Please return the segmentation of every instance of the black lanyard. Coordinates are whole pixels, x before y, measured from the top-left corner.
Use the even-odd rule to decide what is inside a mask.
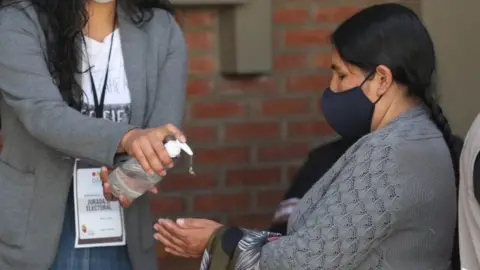
[[[115,14],[114,24],[113,31],[111,37],[110,45],[106,69],[106,71],[101,93],[100,102],[99,102],[98,98],[97,91],[93,77],[93,75],[91,71],[92,67],[90,64],[90,61],[87,52],[87,58],[89,67],[88,69],[90,77],[91,87],[93,97],[94,101],[94,105],[95,117],[98,118],[103,118],[103,113],[106,90],[106,89],[108,82],[109,69],[112,50],[115,32],[115,27],[117,19]],[[85,47],[87,46],[84,38]]]

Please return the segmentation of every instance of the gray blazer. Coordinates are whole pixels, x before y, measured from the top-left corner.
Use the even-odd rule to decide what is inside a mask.
[[[0,86],[2,97],[0,103],[4,140],[4,148],[0,158],[0,270],[49,269],[56,255],[61,232],[67,196],[71,184],[74,158],[88,159],[109,166],[113,166],[115,153],[122,136],[133,127],[151,127],[169,123],[180,125],[184,110],[186,69],[186,50],[183,35],[174,18],[162,10],[155,10],[153,19],[140,27],[134,25],[122,11],[118,16],[126,71],[132,100],[132,115],[130,125],[116,123],[106,120],[87,117],[66,105],[49,73],[44,55],[45,39],[34,8],[23,3],[24,9],[7,8],[0,11]],[[142,196],[125,213],[128,249],[135,270],[157,270],[150,209],[147,196]]]

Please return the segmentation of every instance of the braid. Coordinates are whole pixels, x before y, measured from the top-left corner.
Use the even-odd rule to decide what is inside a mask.
[[[425,91],[425,93],[422,97],[422,100],[426,106],[427,106],[431,113],[432,118],[435,123],[442,133],[445,140],[450,150],[451,157],[455,174],[456,182],[458,188],[459,174],[459,150],[457,149],[455,139],[452,133],[450,125],[447,119],[443,113],[443,111],[441,107],[430,92],[431,91]]]
[[[431,113],[433,120],[437,126],[442,132],[446,142],[450,150],[451,157],[455,174],[455,178],[457,190],[457,200],[458,198],[459,176],[459,164],[460,154],[462,149],[458,146],[452,133],[448,121],[444,115],[442,109],[435,99],[431,93],[427,89],[422,97],[423,102],[429,109]],[[454,246],[452,250],[451,259],[451,265],[454,267],[451,269],[460,269],[459,237],[458,226],[458,219],[457,224],[455,231],[454,240]]]

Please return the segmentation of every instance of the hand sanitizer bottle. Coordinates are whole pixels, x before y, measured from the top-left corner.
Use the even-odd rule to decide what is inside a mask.
[[[108,178],[108,182],[111,186],[112,194],[117,197],[123,195],[127,200],[132,200],[137,198],[149,190],[154,186],[163,180],[164,177],[156,173],[149,174],[143,170],[141,166],[135,158],[131,158],[123,163],[112,172]],[[190,168],[189,170],[190,174],[194,175],[192,164],[193,162],[193,152],[188,145],[177,140],[168,140],[164,145],[166,150],[171,158],[175,160],[180,154],[182,150],[188,155],[190,156]]]

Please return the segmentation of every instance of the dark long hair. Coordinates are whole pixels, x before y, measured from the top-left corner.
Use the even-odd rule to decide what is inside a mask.
[[[443,134],[444,139],[449,147],[458,186],[458,177],[459,156],[458,139],[453,136],[448,122],[436,99],[434,80],[436,65],[434,45],[429,33],[416,14],[408,8],[399,4],[387,4],[375,5],[365,9],[354,15],[339,26],[334,32],[331,37],[333,45],[343,60],[360,68],[367,73],[375,70],[378,65],[384,65],[390,68],[395,81],[406,86],[408,90],[408,95],[419,97],[430,111],[432,119]],[[454,239],[455,245],[452,257],[452,263],[455,269],[459,269],[458,243],[458,235]]]
[[[442,132],[451,152],[455,172],[458,173],[458,154],[455,150],[455,143],[450,126],[436,99],[434,83],[434,78],[436,67],[434,44],[427,30],[418,17],[412,10],[399,4],[390,3],[371,6],[354,15],[339,26],[334,32],[331,37],[333,45],[343,60],[356,66],[367,72],[372,72],[380,65],[384,65],[391,69],[394,81],[407,86],[409,95],[419,97],[430,110],[433,121]]]
[[[42,23],[43,17],[43,24],[47,25],[48,29],[44,29],[47,41],[46,56],[52,78],[57,85],[64,100],[68,105],[78,110],[82,107],[83,91],[75,78],[77,74],[85,71],[79,70],[79,64],[81,52],[78,40],[81,35],[84,28],[88,21],[88,14],[86,8],[86,2],[91,0],[30,0],[31,4],[35,7]],[[153,15],[152,9],[157,8],[164,9],[173,15],[173,7],[169,0],[117,0],[126,13],[135,24],[140,25],[150,20]],[[17,4],[20,0],[0,0],[0,9],[9,6]]]

